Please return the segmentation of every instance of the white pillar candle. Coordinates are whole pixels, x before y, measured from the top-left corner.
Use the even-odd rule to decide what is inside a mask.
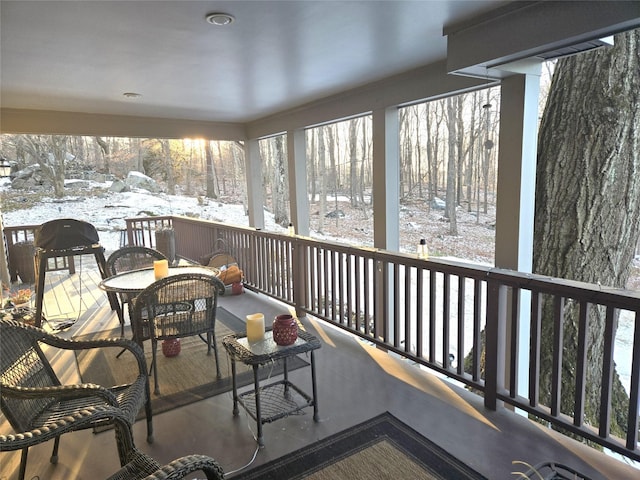
[[[158,280],[167,276],[168,276],[168,260],[165,259],[161,260],[154,261],[154,272],[155,280]]]
[[[255,313],[246,316],[246,324],[247,338],[250,343],[254,343],[264,340],[265,328],[264,315],[261,313]]]

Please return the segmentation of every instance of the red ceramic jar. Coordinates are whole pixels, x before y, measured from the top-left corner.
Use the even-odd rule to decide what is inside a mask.
[[[273,324],[273,338],[276,344],[280,346],[287,346],[292,344],[296,341],[298,328],[296,319],[291,314],[282,314],[275,317]]]
[[[243,285],[242,282],[234,282],[231,288],[233,296],[234,295],[238,295],[243,293],[244,291]]]

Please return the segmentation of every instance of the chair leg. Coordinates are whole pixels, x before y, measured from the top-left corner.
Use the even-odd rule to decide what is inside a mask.
[[[217,378],[220,379],[221,377],[221,373],[220,369],[218,352],[216,339],[215,334],[211,333],[211,338],[210,342],[213,346],[215,360],[216,364]]]
[[[154,378],[154,394],[160,394],[160,390],[158,382],[158,370],[156,362],[157,346],[157,340],[152,338],[152,358],[151,369],[153,370]]]
[[[58,463],[58,452],[60,440],[60,436],[59,436],[55,438],[53,450],[52,455],[50,459],[50,463],[54,464],[54,465]]]
[[[28,452],[28,447],[26,447],[22,449],[20,466],[18,478],[20,480],[24,480],[26,472],[26,468]]]
[[[135,445],[132,430],[132,426],[126,421],[121,418],[119,418],[114,421],[115,436],[121,467],[127,464],[129,460],[130,453],[135,450]]]
[[[147,398],[145,405],[145,409],[147,428],[147,443],[152,444],[154,441],[153,433],[152,412],[151,400],[149,391],[146,392]]]

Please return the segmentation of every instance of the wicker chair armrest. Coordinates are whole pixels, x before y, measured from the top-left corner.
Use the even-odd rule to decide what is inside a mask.
[[[202,471],[209,480],[224,480],[224,472],[221,466],[212,458],[204,455],[192,454],[174,460],[161,468],[152,474],[145,477],[145,480],[175,480],[182,479],[189,474],[198,471]]]
[[[120,407],[116,397],[110,390],[102,386],[90,383],[42,387],[30,387],[10,386],[3,383],[1,387],[3,397],[27,399],[45,398],[49,398],[53,400],[66,400],[78,398],[85,398],[89,395],[93,395],[99,397],[110,405],[116,407]]]
[[[0,434],[0,452],[9,451],[14,451],[49,441],[63,434],[81,429],[88,428],[98,422],[113,423],[119,433],[118,441],[122,444],[123,451],[128,451],[134,448],[129,422],[125,413],[120,408],[102,405],[80,409],[72,414],[59,419],[40,428],[8,435]]]
[[[147,375],[147,364],[143,349],[137,343],[130,339],[122,338],[112,338],[89,340],[73,340],[67,339],[53,335],[46,334],[41,340],[42,342],[60,349],[73,350],[86,350],[98,348],[105,348],[112,347],[124,349],[132,353],[136,359],[139,369],[139,374]]]
[[[223,470],[214,459],[207,456],[194,454],[185,456],[177,459],[162,467],[155,459],[140,451],[135,449],[128,453],[128,463],[106,480],[134,480],[138,479],[151,480],[168,480],[181,479],[193,472],[202,471],[209,480],[223,480],[224,476]]]

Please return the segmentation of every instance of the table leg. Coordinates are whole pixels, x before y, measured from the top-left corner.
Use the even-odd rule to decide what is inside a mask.
[[[316,382],[316,378],[315,359],[314,352],[312,349],[311,354],[311,364],[312,382],[313,404],[314,410],[314,414],[313,418],[315,422],[319,421],[318,407],[317,386]]]
[[[233,415],[236,416],[239,414],[238,405],[238,398],[236,378],[236,365],[235,361],[232,356],[231,361],[232,384],[233,400]]]
[[[38,251],[35,256],[36,286],[36,301],[35,324],[36,327],[42,327],[43,294],[44,296],[45,277],[47,261],[47,257],[43,258],[42,252]]]
[[[260,402],[260,394],[258,372],[258,365],[253,365],[254,375],[254,388],[256,409],[257,431],[257,440],[260,447],[264,446],[262,427],[261,405]]]
[[[283,360],[283,368],[284,388],[284,394],[285,398],[286,398],[289,391],[288,370],[287,365],[287,359],[286,356]]]
[[[122,327],[122,336],[124,336],[124,311],[116,293],[112,292],[107,292],[107,295],[112,311],[116,311],[117,315]],[[102,279],[106,279],[109,275],[107,271],[106,262],[104,255],[104,249],[101,247],[92,247],[97,265]],[[74,257],[68,257],[71,259]]]

